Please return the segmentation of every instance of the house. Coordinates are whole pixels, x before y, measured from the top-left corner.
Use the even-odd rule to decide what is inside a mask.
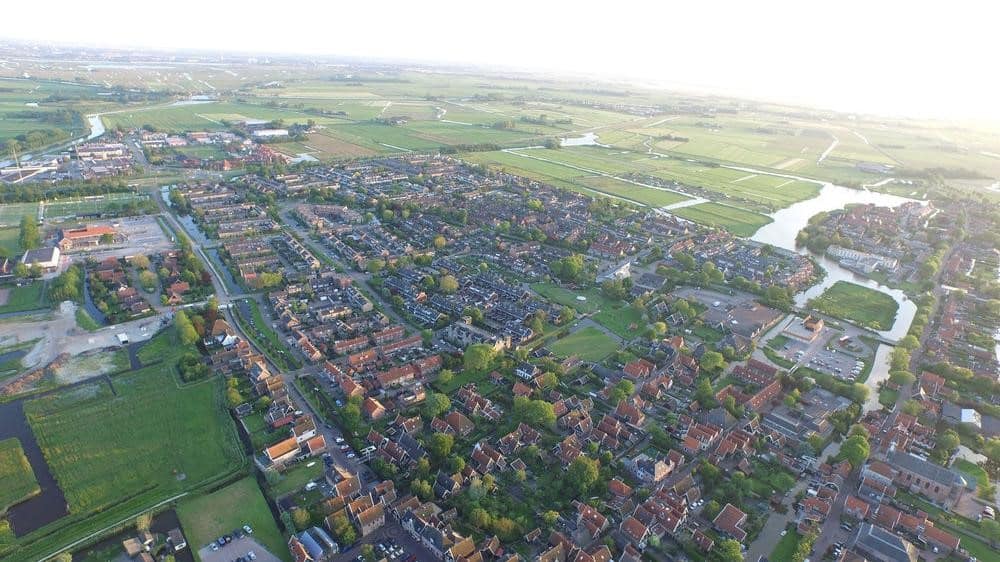
[[[645,549],[650,534],[648,527],[636,518],[631,516],[622,521],[620,528],[622,534],[630,540],[640,551]]]
[[[528,363],[521,363],[515,368],[515,375],[524,380],[532,380],[541,370],[535,365]]]
[[[868,515],[870,507],[867,503],[856,496],[852,494],[847,497],[844,506],[844,513],[849,516],[861,521],[865,520]]]
[[[287,462],[299,454],[301,451],[299,443],[295,437],[289,437],[265,449],[265,454],[267,458],[272,464],[281,465]]]
[[[22,263],[29,267],[37,265],[44,271],[49,272],[53,271],[58,268],[60,259],[60,249],[55,247],[27,250],[21,258]]]
[[[66,230],[62,231],[58,245],[63,252],[68,252],[73,250],[82,248],[95,247],[101,244],[103,240],[120,241],[121,237],[114,228],[107,226],[88,226],[83,228]]]
[[[916,562],[918,558],[918,551],[914,545],[901,537],[878,526],[868,523],[862,523],[857,530],[856,534],[846,543],[849,549],[854,550],[863,555],[873,562]]]
[[[717,515],[713,521],[713,527],[718,531],[725,534],[742,543],[746,537],[746,531],[741,527],[747,522],[747,515],[739,509],[731,504],[727,503]]]
[[[467,417],[461,413],[455,410],[453,410],[443,417],[446,423],[459,435],[464,437],[470,434],[475,428],[475,424]]]
[[[182,550],[187,547],[187,542],[179,528],[173,528],[168,533],[168,541],[172,548],[176,552]]]
[[[891,450],[887,456],[887,463],[897,471],[893,482],[899,487],[908,489],[912,492],[921,494],[930,499],[944,506],[954,505],[967,487],[967,483],[962,476],[946,468],[908,453]]]
[[[382,418],[386,413],[385,407],[376,399],[372,397],[368,397],[363,402],[361,408],[363,413],[366,418],[372,421],[375,421]]]

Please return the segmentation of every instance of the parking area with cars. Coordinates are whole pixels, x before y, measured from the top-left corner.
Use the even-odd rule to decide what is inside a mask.
[[[361,552],[363,544],[371,544],[374,549],[376,558],[385,558],[393,562],[430,562],[438,560],[430,551],[416,540],[406,531],[402,527],[398,521],[387,518],[385,524],[379,529],[367,536],[347,550],[342,552],[333,559],[337,562],[365,562]]]
[[[280,558],[270,552],[253,538],[253,530],[249,525],[245,525],[219,537],[212,542],[200,548],[198,552],[201,562],[280,562]]]
[[[804,341],[779,331],[765,344],[784,359],[805,367],[848,381],[856,380],[869,370],[874,353],[870,345],[859,338],[857,333],[837,330],[827,327],[810,341]],[[793,316],[787,323],[797,321]]]

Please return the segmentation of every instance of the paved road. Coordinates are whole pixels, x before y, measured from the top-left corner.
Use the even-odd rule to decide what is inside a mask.
[[[784,514],[775,512],[770,515],[757,539],[751,544],[744,558],[748,561],[755,562],[761,557],[769,557],[775,546],[781,539],[781,533],[795,520],[796,510],[794,505],[789,505],[787,510]],[[800,479],[787,496],[791,502],[801,492],[807,489],[808,481]]]

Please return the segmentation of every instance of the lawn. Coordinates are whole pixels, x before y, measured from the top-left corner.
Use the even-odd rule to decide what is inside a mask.
[[[46,219],[58,218],[101,213],[117,212],[126,204],[136,204],[150,199],[146,194],[118,193],[110,193],[105,195],[47,201],[43,208],[43,214]]]
[[[891,328],[896,316],[898,306],[892,297],[872,289],[844,281],[838,281],[820,296],[811,300],[807,305],[820,312],[870,328],[877,330],[886,330]]]
[[[773,221],[770,217],[750,211],[722,204],[709,202],[668,211],[677,216],[703,225],[725,229],[737,236],[750,237],[761,227]]]
[[[13,228],[4,228],[0,229],[0,255],[5,255],[9,257],[19,257],[23,252],[19,240],[20,229],[15,227]]]
[[[630,306],[624,306],[617,308],[605,308],[593,316],[594,320],[624,339],[629,340],[634,338],[640,336],[646,324],[643,321],[641,312]]]
[[[572,290],[563,288],[550,283],[531,283],[531,289],[543,297],[558,304],[571,307],[582,313],[594,313],[613,306],[613,302],[604,297],[598,289]],[[578,300],[577,296],[583,296],[585,300]]]
[[[76,310],[75,314],[77,325],[81,328],[87,331],[96,331],[102,327],[87,311],[84,307],[80,306]]]
[[[245,463],[234,429],[223,403],[221,378],[213,378],[181,387],[172,366],[160,364],[114,377],[114,392],[103,381],[72,388],[24,403],[25,414],[49,465],[66,496],[71,516],[82,518],[119,509],[124,505],[121,515],[146,507],[232,473]]]
[[[43,308],[46,306],[45,289],[45,282],[35,282],[28,285],[17,287],[13,286],[5,287],[10,290],[6,304],[0,306],[0,313],[19,312]]]
[[[975,479],[977,486],[977,495],[985,499],[991,499],[994,493],[994,488],[987,473],[982,467],[967,460],[959,458],[953,463],[953,467]]]
[[[145,365],[146,365],[177,355],[177,350],[180,345],[180,341],[172,325],[157,334],[143,345],[137,353],[138,359]]]
[[[281,474],[281,479],[277,483],[270,486],[271,495],[276,498],[297,491],[305,486],[309,482],[322,477],[324,472],[324,464],[317,458],[305,463],[301,463],[288,470]]]
[[[880,391],[878,397],[879,403],[888,408],[893,408],[898,400],[899,392],[896,390],[885,388]]]
[[[0,204],[0,226],[5,227],[13,227],[15,232],[14,237],[16,239],[19,232],[18,228],[23,217],[26,216],[37,218],[39,205],[36,201],[29,203],[10,203]]]
[[[256,300],[252,299],[246,299],[254,325],[248,325],[247,319],[243,318],[240,306],[234,309],[236,319],[239,321],[244,333],[279,367],[289,370],[297,369],[302,366],[301,362],[288,348],[282,339],[263,318]]]
[[[176,510],[186,537],[194,553],[213,540],[244,525],[249,525],[253,530],[253,538],[263,545],[274,554],[287,561],[291,559],[288,549],[261,491],[254,478],[248,477],[212,493],[194,498],[182,500]]]
[[[0,513],[5,512],[7,508],[40,492],[35,476],[19,442],[17,438],[11,438],[0,441]]]
[[[775,546],[768,560],[780,561],[791,560],[798,546],[800,536],[793,528],[789,527],[788,531],[778,542]]]
[[[547,346],[552,353],[561,357],[577,356],[583,361],[597,362],[608,356],[618,348],[618,343],[598,329],[592,326],[587,326]]]

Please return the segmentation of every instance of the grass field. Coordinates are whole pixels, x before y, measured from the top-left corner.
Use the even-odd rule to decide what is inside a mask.
[[[120,206],[126,203],[148,199],[147,195],[143,194],[121,193],[111,193],[105,195],[70,199],[45,201],[43,209],[44,218],[49,219],[71,217],[84,214],[91,214],[107,212],[115,206]]]
[[[530,288],[543,297],[558,304],[571,307],[582,313],[595,313],[613,306],[613,302],[604,297],[598,289],[590,289],[574,291],[560,287],[550,283],[533,283]],[[576,298],[580,296],[585,297],[586,300],[581,301]]]
[[[629,340],[641,335],[645,327],[641,312],[630,306],[623,306],[618,308],[606,307],[593,316],[593,320],[599,323],[624,339]]]
[[[18,312],[43,308],[46,306],[45,286],[44,282],[39,281],[21,287],[11,286],[6,287],[10,292],[6,304],[0,306],[0,313]]]
[[[32,203],[10,203],[0,204],[0,227],[18,227],[23,217],[28,216],[36,219],[38,215],[38,202]]]
[[[307,463],[301,463],[281,474],[281,480],[269,488],[274,497],[279,497],[296,491],[302,488],[309,482],[322,477],[324,472],[324,463],[317,458]]]
[[[792,560],[793,555],[798,546],[800,535],[793,529],[789,529],[785,536],[781,537],[777,544],[775,545],[769,558],[771,560],[777,561]]]
[[[546,347],[554,354],[561,357],[577,356],[584,361],[600,361],[616,350],[619,346],[614,340],[595,327],[588,326],[550,344]]]
[[[750,237],[761,227],[772,222],[772,218],[754,212],[716,203],[709,202],[673,210],[669,212],[680,217],[703,225],[722,228],[737,236]]]
[[[10,257],[20,257],[24,249],[20,246],[19,237],[20,232],[19,228],[0,228],[0,254]]]
[[[80,386],[27,402],[23,408],[46,458],[66,497],[72,515],[86,515],[113,510],[127,499],[141,499],[142,504],[149,505],[210,481],[235,470],[244,462],[235,433],[222,401],[222,380],[214,378],[181,387],[172,367],[160,363],[114,378],[114,393],[103,381]]]
[[[0,513],[5,512],[7,508],[23,500],[40,492],[35,476],[19,442],[17,438],[11,438],[0,441]]]
[[[213,540],[244,525],[250,525],[253,530],[253,538],[283,560],[292,560],[289,551],[256,481],[250,476],[213,493],[195,498],[181,501],[177,508],[177,512],[187,539],[194,553]]]
[[[820,312],[877,330],[886,330],[892,327],[898,307],[892,297],[869,288],[843,281],[838,281],[820,296],[811,300],[807,305]]]

